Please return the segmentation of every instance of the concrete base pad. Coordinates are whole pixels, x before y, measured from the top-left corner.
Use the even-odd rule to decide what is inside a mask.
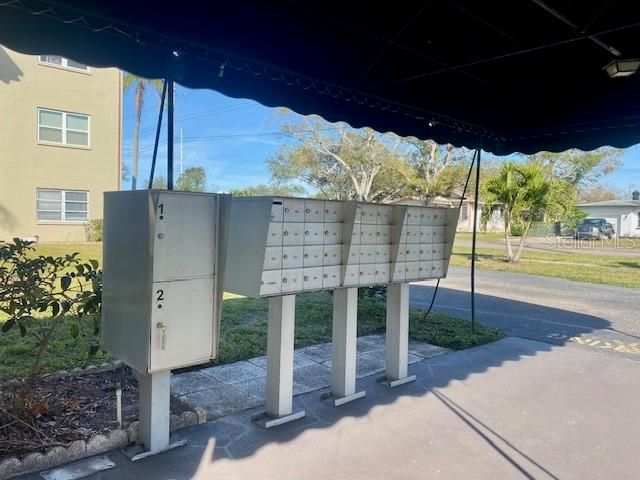
[[[285,415],[278,417],[273,417],[269,416],[266,412],[261,413],[253,417],[252,421],[263,428],[268,429],[292,422],[299,419],[304,418],[306,414],[305,410],[301,410],[291,414]]]
[[[335,406],[340,406],[352,402],[352,401],[366,397],[366,391],[360,391],[353,394],[340,397],[335,397],[330,393],[326,393],[321,395],[321,399],[329,401]]]
[[[406,384],[412,382],[416,380],[416,375],[411,375],[400,379],[392,380],[385,377],[381,377],[378,381],[383,385],[392,388]]]
[[[129,458],[133,462],[170,450],[183,446],[187,444],[187,440],[183,439],[169,444],[167,448],[159,450],[153,451],[145,451],[143,445],[137,444],[126,449],[122,450],[123,454]]]

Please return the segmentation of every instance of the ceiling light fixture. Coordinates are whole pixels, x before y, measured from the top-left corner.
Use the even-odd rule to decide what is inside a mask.
[[[637,72],[640,67],[640,59],[616,59],[607,64],[603,69],[606,71],[610,78],[616,78],[627,77],[632,75]]]

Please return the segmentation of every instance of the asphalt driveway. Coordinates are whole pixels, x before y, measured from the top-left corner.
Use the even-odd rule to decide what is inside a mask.
[[[476,270],[476,318],[486,324],[502,329],[506,334],[561,345],[567,345],[590,349],[602,354],[618,356],[640,361],[640,316],[638,312],[639,289],[626,288],[584,283],[546,277],[481,270]],[[441,281],[433,310],[470,319],[470,269],[458,267],[450,267],[447,278]],[[427,308],[432,298],[434,282],[424,282],[411,285],[411,302],[414,307]]]

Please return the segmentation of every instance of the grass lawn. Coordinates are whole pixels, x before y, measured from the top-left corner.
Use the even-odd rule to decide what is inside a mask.
[[[477,240],[490,241],[499,241],[504,240],[504,232],[477,232]],[[472,240],[472,232],[456,232],[456,239],[468,240]],[[519,237],[513,237],[515,241],[519,241]]]
[[[598,255],[563,252],[544,252],[525,249],[518,264],[510,264],[505,261],[505,248],[488,249],[480,247],[477,251],[477,267],[490,270],[539,275],[578,281],[634,288],[640,288],[640,256],[626,256]],[[470,265],[471,251],[470,247],[455,246],[451,261],[451,265],[468,267]]]
[[[268,302],[264,299],[252,299],[226,293],[223,305],[220,347],[220,363],[227,363],[266,354],[267,320]],[[415,339],[454,349],[462,349],[500,339],[502,335],[499,331],[478,324],[475,335],[471,334],[469,321],[434,313],[425,321],[421,310],[411,309],[410,314],[410,336]],[[332,324],[332,298],[330,292],[313,292],[298,295],[296,303],[296,321],[295,342],[296,348],[330,341]],[[69,319],[57,336],[51,343],[44,362],[44,373],[114,360],[107,353],[100,353],[97,357],[89,358],[81,353],[83,351],[71,336],[70,331],[73,320]],[[0,381],[26,376],[35,347],[34,339],[30,337],[20,337],[19,330],[15,328],[6,333],[0,333]],[[368,297],[361,297],[358,306],[358,336],[384,332],[386,309],[384,300]]]
[[[226,363],[266,354],[267,317],[268,301],[263,299],[253,299],[226,293],[223,305],[220,347],[220,363]],[[481,325],[477,325],[476,334],[471,335],[469,321],[434,313],[424,322],[422,310],[411,309],[410,314],[410,334],[412,338],[454,349],[462,349],[496,340],[503,336],[499,331]],[[325,291],[297,295],[295,345],[299,347],[330,341],[332,324],[332,298],[330,293]],[[88,358],[70,334],[74,320],[70,317],[52,341],[45,359],[43,374],[113,360],[107,353],[99,353],[95,358]],[[26,376],[35,348],[35,341],[31,336],[21,337],[18,328],[13,328],[8,332],[0,334],[0,381]],[[384,300],[363,295],[359,300],[358,311],[358,335],[384,332],[386,309]],[[36,246],[36,254],[57,256],[77,252],[82,260],[96,259],[101,262],[101,243],[82,243],[78,244],[41,244]]]

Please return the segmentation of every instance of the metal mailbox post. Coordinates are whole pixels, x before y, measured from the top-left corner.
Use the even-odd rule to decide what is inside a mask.
[[[392,387],[415,379],[407,376],[409,281],[440,278],[446,275],[458,217],[459,209],[387,205],[308,199],[266,197],[245,197],[232,200],[225,282],[226,291],[258,298],[269,297],[266,411],[257,421],[267,428],[303,417],[304,411],[292,412],[295,299],[295,293],[318,290],[334,290],[331,399],[336,406],[364,397],[365,393],[356,390],[357,288],[379,284],[388,284],[386,359],[386,383]]]
[[[143,190],[105,193],[104,218],[104,271],[102,341],[104,348],[125,362],[139,373],[140,393],[140,440],[147,450],[143,456],[170,448],[169,429],[170,370],[206,362],[217,356],[221,305],[223,290],[222,284],[230,195]]]

